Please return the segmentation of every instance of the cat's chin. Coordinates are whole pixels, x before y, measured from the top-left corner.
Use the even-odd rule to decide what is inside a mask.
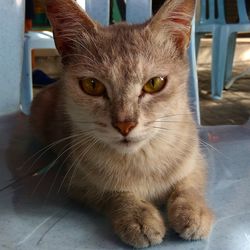
[[[125,140],[121,140],[115,143],[112,143],[110,146],[118,152],[122,154],[132,154],[138,152],[142,147],[145,143],[145,141],[131,141],[124,139]]]

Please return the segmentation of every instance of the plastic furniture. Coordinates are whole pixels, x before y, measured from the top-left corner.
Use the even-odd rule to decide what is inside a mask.
[[[32,87],[33,89],[32,78],[32,50],[35,49],[55,49],[55,45],[53,37],[52,32],[45,31],[41,32],[35,32],[31,31],[24,34],[24,40],[23,65],[21,91],[21,108],[24,114],[29,114],[30,110],[30,105],[32,101],[33,97],[33,92]]]
[[[196,24],[196,50],[198,54],[199,43],[201,36],[207,33],[211,33],[213,37],[212,50],[212,63],[211,86],[211,94],[212,98],[217,99],[222,99],[222,91],[224,87],[225,82],[230,80],[232,74],[232,70],[234,54],[236,42],[237,32],[250,32],[250,22],[247,13],[245,0],[237,0],[237,9],[239,18],[239,22],[231,24],[226,23],[225,16],[224,0],[210,0],[208,1],[204,0],[200,0],[200,18]]]
[[[250,75],[250,68],[247,69],[247,70],[234,77],[233,77],[226,83],[225,88],[226,90],[230,88],[237,80],[247,75]]]
[[[20,114],[0,118],[0,164],[1,168],[0,183],[0,249],[37,250],[82,250],[86,249],[93,250],[128,250],[132,248],[122,243],[113,231],[110,222],[103,216],[69,199],[65,193],[58,191],[63,177],[55,179],[60,165],[48,174],[26,175],[37,158],[34,168],[40,166],[46,166],[56,159],[47,152],[37,160],[43,151],[36,153],[44,147],[36,142],[32,136],[28,126],[28,117]],[[221,126],[201,127],[200,132],[202,143],[211,145],[203,148],[208,164],[208,180],[207,197],[208,203],[215,212],[216,218],[210,237],[206,240],[192,241],[184,241],[170,229],[162,244],[148,249],[161,250],[228,250],[249,249],[250,225],[250,201],[249,197],[250,187],[250,170],[249,166],[250,158],[249,154],[250,148],[250,123],[243,126]],[[161,211],[166,215],[166,208]],[[32,156],[31,160],[27,161]]]
[[[225,72],[224,75],[218,73],[217,83],[218,85],[218,93],[221,93],[226,82],[230,81],[232,74],[233,60],[234,56],[235,48],[237,33],[242,32],[250,32],[250,21],[248,15],[247,16],[246,1],[244,0],[237,0],[237,7],[239,19],[238,23],[229,24],[225,24],[221,26],[220,31],[218,54],[220,67],[219,69],[222,73]],[[228,90],[232,82],[231,80],[230,85],[226,84]]]
[[[250,32],[250,19],[247,12],[246,0],[237,0],[237,7],[239,19],[239,22],[235,24],[229,24],[222,26],[221,31],[221,37],[222,41],[224,39],[228,41],[228,46],[226,64],[225,80],[226,86],[225,84],[225,89],[229,89],[236,80],[246,75],[250,75],[250,68],[243,72],[239,75],[235,77],[232,78],[232,73],[233,61],[235,50],[235,48],[237,33],[242,32]]]
[[[200,112],[199,95],[198,82],[197,69],[196,56],[195,37],[195,28],[196,30],[195,22],[195,18],[194,16],[192,23],[191,38],[188,52],[189,56],[189,63],[190,67],[189,78],[189,97],[191,108],[191,109],[194,113],[194,117],[198,125],[199,124],[201,123]]]
[[[23,43],[24,17],[24,12],[25,0],[20,0],[18,1],[6,1],[2,2],[0,9],[0,76],[0,115],[8,113],[15,111],[19,108],[20,98],[20,81],[22,73],[22,65]]]
[[[208,1],[204,0],[200,0],[200,15],[199,20],[197,17],[196,28],[196,55],[198,55],[199,44],[201,37],[208,33],[211,33],[213,38],[212,43],[212,59],[211,82],[211,94],[212,98],[216,99],[220,99],[222,90],[221,91],[218,82],[218,78],[224,77],[224,73],[222,73],[219,55],[220,37],[220,30],[221,26],[226,24],[224,6],[224,0],[219,1],[213,0]]]

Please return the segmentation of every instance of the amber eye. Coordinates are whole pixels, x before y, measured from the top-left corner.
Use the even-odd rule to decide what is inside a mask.
[[[101,82],[96,79],[92,78],[85,78],[87,79],[83,79],[79,80],[79,82],[80,86],[85,93],[92,96],[103,96],[106,91],[105,87]]]
[[[167,77],[155,77],[151,79],[143,86],[143,91],[147,93],[152,94],[158,92],[159,92],[163,89],[167,82]]]

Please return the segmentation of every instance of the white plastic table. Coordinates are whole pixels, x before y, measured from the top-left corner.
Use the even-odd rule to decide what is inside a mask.
[[[95,213],[86,208],[67,199],[63,192],[58,192],[60,181],[60,177],[52,187],[58,169],[52,170],[45,175],[41,175],[22,177],[31,167],[35,160],[23,164],[28,157],[41,148],[40,144],[36,142],[30,132],[27,117],[19,113],[0,117],[0,221],[0,249],[36,250],[41,249],[55,250],[116,249],[132,249],[124,244],[115,236],[107,219],[101,215]],[[210,206],[214,209],[217,218],[211,234],[207,241],[188,242],[181,239],[171,230],[162,244],[150,249],[189,250],[246,250],[250,248],[250,123],[242,126],[226,126],[204,127],[200,129],[203,146],[208,142],[211,146],[203,147],[208,160],[209,170],[209,179],[207,196]],[[35,162],[34,167],[40,167],[48,165],[56,156],[48,152]]]

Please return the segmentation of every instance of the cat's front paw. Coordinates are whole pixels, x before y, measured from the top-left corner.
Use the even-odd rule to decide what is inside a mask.
[[[166,228],[163,220],[158,210],[150,204],[146,203],[144,205],[132,208],[134,209],[129,211],[129,210],[125,213],[121,213],[120,216],[113,219],[113,226],[116,234],[126,243],[136,248],[142,248],[147,247],[152,245],[156,245],[161,243],[164,237],[166,232]]]
[[[172,228],[183,238],[187,240],[196,240],[203,239],[207,238],[211,230],[212,225],[213,221],[213,214],[211,210],[206,206],[204,202],[191,203],[184,199],[180,198],[175,200],[172,204],[170,204],[168,208],[168,212],[169,222]]]

